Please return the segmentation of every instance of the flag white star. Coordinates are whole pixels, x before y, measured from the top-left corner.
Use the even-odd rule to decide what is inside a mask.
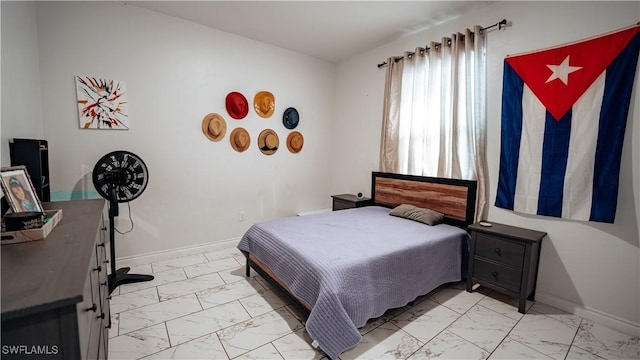
[[[560,79],[565,85],[568,85],[568,75],[583,68],[581,67],[569,66],[569,56],[567,56],[560,65],[546,65],[552,72],[551,76],[547,79],[545,83],[548,83],[556,79]]]

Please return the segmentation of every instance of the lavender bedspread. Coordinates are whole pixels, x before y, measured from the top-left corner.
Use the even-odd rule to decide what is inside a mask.
[[[306,328],[311,337],[327,355],[334,359],[346,350],[356,345],[363,338],[357,329],[366,324],[368,319],[381,316],[386,310],[404,306],[418,296],[423,295],[443,284],[461,279],[461,251],[467,247],[468,234],[461,229],[443,224],[432,226],[392,216],[387,208],[372,206],[312,215],[277,219],[258,223],[249,228],[240,241],[237,249],[254,254],[288,285],[294,295],[312,305],[312,310],[306,324]]]

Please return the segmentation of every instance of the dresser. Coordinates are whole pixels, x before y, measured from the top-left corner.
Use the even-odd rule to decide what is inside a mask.
[[[43,358],[50,359],[106,359],[108,354],[108,331],[110,324],[109,296],[107,275],[108,263],[105,218],[105,199],[91,199],[44,203],[45,209],[62,209],[63,218],[46,238],[42,240],[1,246],[1,359]]]
[[[534,301],[541,243],[546,233],[538,231],[496,223],[491,223],[491,227],[483,226],[478,223],[468,226],[471,237],[467,283],[467,291],[471,293],[474,283],[478,283],[491,289],[518,298],[518,311],[522,313],[526,312],[526,299]]]
[[[352,208],[367,206],[371,204],[371,199],[366,197],[361,199],[357,198],[354,194],[341,194],[339,195],[332,195],[332,209],[333,211]]]

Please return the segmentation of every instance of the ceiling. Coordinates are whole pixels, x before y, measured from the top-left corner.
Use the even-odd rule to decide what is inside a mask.
[[[464,14],[493,3],[495,1],[132,1],[126,3],[187,20],[210,27],[335,63],[347,59],[352,56],[442,23]]]

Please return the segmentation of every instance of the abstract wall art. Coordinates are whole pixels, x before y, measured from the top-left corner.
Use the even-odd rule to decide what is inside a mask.
[[[80,129],[87,129],[129,130],[129,123],[126,84],[124,81],[105,79],[87,76],[75,76]]]

